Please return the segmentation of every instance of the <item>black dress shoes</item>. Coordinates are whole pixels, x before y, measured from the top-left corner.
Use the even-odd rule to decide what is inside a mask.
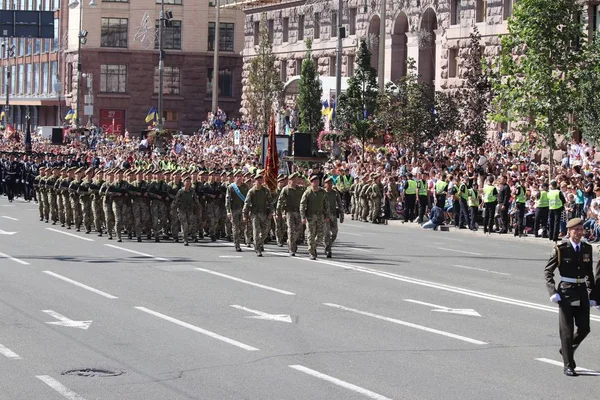
[[[565,376],[574,377],[578,376],[574,369],[570,368],[565,368],[564,371]]]

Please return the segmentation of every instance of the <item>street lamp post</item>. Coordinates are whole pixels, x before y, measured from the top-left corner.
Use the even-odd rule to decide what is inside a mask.
[[[379,91],[383,92],[385,85],[384,78],[385,80],[385,50],[386,28],[387,13],[386,4],[386,0],[381,0],[381,11],[379,41],[379,46],[378,50],[379,54],[378,59],[378,83]]]
[[[220,0],[215,0],[216,10],[215,27],[214,31],[213,60],[213,66],[212,89],[212,110],[215,116],[218,110],[219,88],[219,61],[220,39]]]
[[[3,41],[1,44],[2,53],[6,51],[5,56],[6,60],[6,71],[5,94],[5,102],[4,113],[5,127],[7,127],[9,123],[9,115],[10,105],[9,101],[11,80],[11,73],[10,58],[14,55],[15,45],[10,46],[8,43]]]
[[[335,105],[331,105],[333,106],[335,111],[339,103],[339,99],[341,94],[342,68],[342,43],[345,36],[345,31],[342,26],[342,21],[344,1],[342,0],[338,0],[338,15],[337,20],[338,24],[337,29],[337,39],[336,62],[336,92]],[[334,126],[339,129],[339,125],[337,121],[337,113],[334,122]]]
[[[77,62],[77,92],[75,112],[76,120],[76,126],[79,127],[80,120],[81,102],[81,82],[82,74],[81,51],[81,46],[87,42],[87,36],[88,32],[83,30],[83,4],[78,0],[71,0],[69,4],[69,8],[74,9],[78,7],[80,8],[79,23],[78,39]],[[89,0],[89,8],[95,8],[97,4],[96,5],[96,0]]]

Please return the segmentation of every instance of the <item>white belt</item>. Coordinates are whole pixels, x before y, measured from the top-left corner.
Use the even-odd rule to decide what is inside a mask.
[[[561,281],[563,282],[579,284],[586,283],[586,282],[585,278],[575,278],[561,277]]]

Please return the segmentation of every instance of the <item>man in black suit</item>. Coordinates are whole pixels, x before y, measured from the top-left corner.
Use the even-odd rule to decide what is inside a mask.
[[[578,376],[575,371],[576,365],[573,357],[576,349],[590,332],[590,307],[597,307],[598,294],[596,290],[592,263],[593,247],[587,243],[580,241],[584,233],[583,222],[580,218],[574,218],[569,221],[567,225],[569,239],[555,246],[552,254],[545,268],[545,275],[546,285],[552,302],[559,303],[559,330],[561,342],[560,352],[563,358],[564,366],[564,374],[568,376]],[[557,286],[554,279],[554,272],[558,268],[561,278]],[[595,273],[598,274],[599,264]],[[573,329],[577,325],[577,332]]]

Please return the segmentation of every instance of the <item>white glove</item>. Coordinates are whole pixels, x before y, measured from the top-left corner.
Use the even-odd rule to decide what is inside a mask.
[[[596,301],[594,300],[589,300],[590,306],[591,307],[596,307],[597,305]]]
[[[598,310],[600,310],[600,305],[596,305],[595,308]]]
[[[561,299],[560,295],[557,293],[554,294],[550,297],[550,301],[556,303],[557,303],[562,300]]]

